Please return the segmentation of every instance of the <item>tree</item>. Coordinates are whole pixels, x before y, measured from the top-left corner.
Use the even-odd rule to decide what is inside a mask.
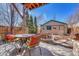
[[[1,10],[0,11],[3,16],[1,19],[2,21],[3,19],[3,25],[6,26],[10,27],[10,31],[12,32],[13,27],[15,19],[14,21],[14,9],[11,4],[1,4],[1,9],[0,7]]]
[[[36,34],[38,29],[37,24],[37,19],[38,18],[34,17],[34,26],[35,32]]]
[[[68,19],[68,24],[72,24],[71,25],[75,24],[79,22],[79,8],[77,8],[73,14],[72,13]]]
[[[79,24],[79,9],[78,9],[71,15],[70,16],[68,20],[69,27],[70,27],[72,32],[71,33],[71,34],[75,34],[75,29],[77,28],[73,26],[76,25],[78,22]]]
[[[15,28],[18,24],[19,26],[19,22],[18,22],[20,18],[19,14],[18,13],[14,7],[10,2],[10,4],[8,3],[4,4],[0,4],[0,15],[1,13],[0,17],[1,15],[0,19],[0,23],[1,21],[4,26],[8,26],[10,28],[9,32],[13,32],[14,26]],[[18,7],[18,6],[17,5],[17,7]]]
[[[33,17],[31,16],[29,16],[28,23],[28,30],[30,34],[35,33],[34,25],[33,21]]]

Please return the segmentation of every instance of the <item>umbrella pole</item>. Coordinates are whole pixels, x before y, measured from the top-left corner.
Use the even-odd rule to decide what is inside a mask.
[[[42,51],[40,45],[39,48],[41,57],[42,55]]]
[[[29,49],[28,48],[29,52],[29,56],[31,56],[31,50]]]

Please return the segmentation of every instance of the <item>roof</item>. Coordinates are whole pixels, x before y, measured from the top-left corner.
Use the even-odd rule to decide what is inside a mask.
[[[55,22],[63,24],[67,24],[66,25],[68,24],[66,23],[55,20],[51,20],[41,25],[42,26],[52,21]]]

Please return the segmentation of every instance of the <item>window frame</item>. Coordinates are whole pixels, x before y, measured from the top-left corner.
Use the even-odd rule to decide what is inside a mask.
[[[46,28],[46,30],[52,30],[52,26],[51,25],[47,25]]]

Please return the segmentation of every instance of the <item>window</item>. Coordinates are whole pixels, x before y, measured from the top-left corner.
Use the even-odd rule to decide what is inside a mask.
[[[51,26],[47,26],[47,30],[51,30]]]

